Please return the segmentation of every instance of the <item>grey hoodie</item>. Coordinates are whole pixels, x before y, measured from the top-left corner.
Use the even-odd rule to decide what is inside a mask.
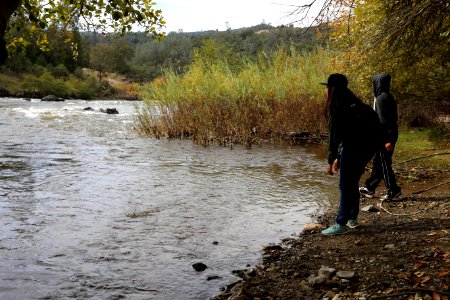
[[[390,93],[390,86],[391,76],[385,73],[381,73],[373,76],[373,84],[375,100],[375,110],[379,117],[382,126],[384,139],[385,143],[389,142],[395,144],[398,138],[398,127],[397,123],[398,119],[397,108],[397,104],[394,98]]]

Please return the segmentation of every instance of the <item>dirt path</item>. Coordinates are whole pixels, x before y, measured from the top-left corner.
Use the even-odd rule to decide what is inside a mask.
[[[448,182],[449,174],[444,172],[417,182],[402,184],[404,198],[396,202],[381,203],[379,198],[362,199],[361,208],[371,205],[377,212],[361,212],[359,219],[361,226],[344,235],[334,236],[323,236],[319,230],[303,232],[298,239],[288,238],[278,245],[265,247],[261,264],[246,270],[234,271],[242,280],[225,288],[223,293],[214,300],[231,299],[402,299],[450,299],[450,190]],[[337,208],[333,208],[329,213],[317,217],[317,223],[326,226],[334,223]]]

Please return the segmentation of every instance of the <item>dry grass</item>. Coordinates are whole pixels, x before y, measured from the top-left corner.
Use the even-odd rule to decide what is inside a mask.
[[[197,57],[186,74],[180,76],[168,71],[165,76],[154,81],[145,88],[142,97],[147,104],[138,117],[138,127],[141,133],[158,137],[192,138],[195,142],[204,145],[211,143],[226,145],[237,143],[249,146],[253,143],[284,141],[290,132],[306,132],[317,133],[327,130],[323,113],[323,88],[317,83],[326,78],[329,56],[323,51],[302,54],[279,51],[271,57],[261,56],[257,62],[242,61],[238,69],[235,62],[232,66],[225,58],[210,60],[206,57]]]

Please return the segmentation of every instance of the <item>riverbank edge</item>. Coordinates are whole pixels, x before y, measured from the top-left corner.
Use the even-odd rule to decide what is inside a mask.
[[[261,263],[257,265],[244,270],[235,270],[231,272],[242,279],[220,289],[220,293],[211,299],[216,300],[281,299],[413,299],[407,297],[411,294],[416,297],[427,292],[435,299],[450,299],[450,276],[442,285],[444,289],[438,289],[428,282],[433,282],[427,275],[424,280],[424,284],[420,284],[414,289],[404,290],[394,282],[391,287],[381,274],[386,271],[380,268],[378,276],[364,277],[369,273],[358,273],[355,278],[345,279],[326,279],[323,284],[317,284],[318,277],[314,277],[322,267],[328,267],[336,264],[337,257],[342,257],[341,251],[345,248],[345,255],[351,256],[353,261],[365,261],[364,254],[358,251],[362,244],[369,248],[376,249],[381,241],[373,238],[373,227],[372,230],[355,231],[350,234],[335,236],[324,236],[320,233],[321,229],[307,231],[302,229],[298,238],[285,238],[278,244],[264,247],[262,251]],[[432,184],[425,180],[421,181],[418,186],[412,183],[402,184],[403,195],[402,200],[398,202],[407,214],[422,210],[424,205],[432,204],[433,208],[427,208],[427,218],[431,219],[431,223],[438,224],[437,228],[441,227],[445,235],[445,244],[448,250],[443,254],[445,271],[450,269],[450,238],[449,234],[450,226],[450,194],[446,189],[450,178],[445,172],[433,180],[433,182],[448,182],[428,195],[414,195],[419,191],[423,191],[423,186]],[[418,262],[418,248],[422,245],[418,242],[402,248],[401,252],[397,253],[398,258],[392,257],[393,261],[403,259],[417,264],[402,273],[409,272],[418,276],[423,273],[414,272]],[[399,229],[398,224],[392,225],[393,214],[381,211],[374,206],[377,212],[364,220],[361,227],[380,224]],[[331,207],[326,211],[313,216],[313,222],[320,224],[324,228],[334,223],[337,207]],[[363,282],[370,282],[373,287],[387,287],[383,290],[375,290],[366,289],[362,292],[348,292]],[[419,241],[427,236],[434,235],[435,232],[423,225],[414,233]],[[361,207],[377,203],[371,199],[361,198]],[[342,243],[342,237],[346,246],[334,248],[334,243]],[[323,258],[320,250],[328,252],[327,258]],[[316,248],[320,251],[308,251],[306,248]],[[434,215],[436,206],[441,214]],[[293,262],[291,266],[286,267],[287,261]],[[394,243],[384,247],[395,247]],[[342,280],[344,284],[337,283],[336,280]],[[389,234],[396,235],[395,229]],[[288,297],[281,296],[287,294],[291,295]],[[380,234],[380,229],[374,230]],[[387,239],[381,243],[388,243]],[[437,249],[431,244],[432,249]]]
[[[41,100],[46,97],[36,97],[14,96],[4,96],[0,95],[0,98],[8,99],[21,100],[27,101],[38,100],[42,102],[55,102],[76,101],[83,101],[87,102],[100,101],[117,101],[138,102],[142,102],[142,100],[138,98],[133,97],[125,98],[103,98],[87,99],[69,98],[65,98],[57,97],[59,101],[51,101]],[[53,96],[51,95],[46,95],[49,96]]]

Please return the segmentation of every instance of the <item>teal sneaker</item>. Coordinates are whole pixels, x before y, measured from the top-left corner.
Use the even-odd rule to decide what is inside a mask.
[[[322,231],[322,234],[327,235],[331,235],[344,234],[348,232],[348,230],[346,227],[339,224],[336,224]]]
[[[356,219],[354,220],[348,220],[347,224],[345,225],[348,227],[353,228],[357,228],[359,225],[360,227],[360,225]]]

